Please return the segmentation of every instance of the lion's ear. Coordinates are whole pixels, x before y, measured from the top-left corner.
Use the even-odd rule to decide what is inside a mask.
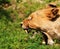
[[[30,20],[33,18],[29,17],[26,19]]]
[[[30,16],[26,19],[31,20],[33,19],[33,16]]]
[[[54,7],[51,11],[53,15],[56,15],[58,13],[59,9],[55,8]]]

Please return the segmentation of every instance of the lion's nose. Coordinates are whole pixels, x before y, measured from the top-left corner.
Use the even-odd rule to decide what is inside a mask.
[[[29,29],[28,28],[27,26],[23,25],[22,24],[22,28],[25,30]]]
[[[23,22],[20,23],[22,24],[20,24],[23,29],[26,30],[29,28],[23,24]]]
[[[23,24],[22,27],[23,29],[27,29],[26,28]]]

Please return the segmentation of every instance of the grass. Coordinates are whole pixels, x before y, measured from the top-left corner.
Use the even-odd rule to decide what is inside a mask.
[[[26,33],[22,28],[20,24],[21,21],[27,17],[28,17],[29,14],[39,9],[41,9],[45,7],[45,4],[49,2],[50,1],[46,0],[46,3],[32,3],[28,2],[22,3],[18,4],[20,3],[17,3],[17,7],[19,7],[15,10],[13,10],[12,7],[5,10],[4,8],[0,8],[0,49],[60,49],[60,45],[52,45],[54,46],[48,45],[43,45],[42,43],[42,38],[43,40],[42,35],[40,32],[34,35],[34,38],[32,38],[33,34],[34,31],[35,33],[35,30],[31,30],[30,33]],[[11,15],[12,14],[14,15]],[[21,15],[22,14],[24,15]],[[22,18],[22,16],[23,16],[23,17]]]

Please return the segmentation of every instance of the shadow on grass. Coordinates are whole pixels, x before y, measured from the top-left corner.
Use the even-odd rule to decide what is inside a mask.
[[[3,7],[0,7],[0,19],[4,18],[8,20],[8,21],[12,21],[10,14],[11,13],[7,10],[3,9]]]

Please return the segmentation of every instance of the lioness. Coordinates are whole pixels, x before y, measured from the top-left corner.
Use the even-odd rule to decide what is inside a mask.
[[[27,29],[31,28],[34,29],[38,29],[42,31],[43,31],[43,33],[47,36],[48,40],[47,44],[52,45],[54,44],[53,39],[55,38],[60,39],[60,25],[59,21],[60,23],[60,18],[58,13],[59,11],[59,9],[57,8],[47,8],[49,9],[45,9],[39,10],[31,14],[27,19],[23,20],[22,28]]]

